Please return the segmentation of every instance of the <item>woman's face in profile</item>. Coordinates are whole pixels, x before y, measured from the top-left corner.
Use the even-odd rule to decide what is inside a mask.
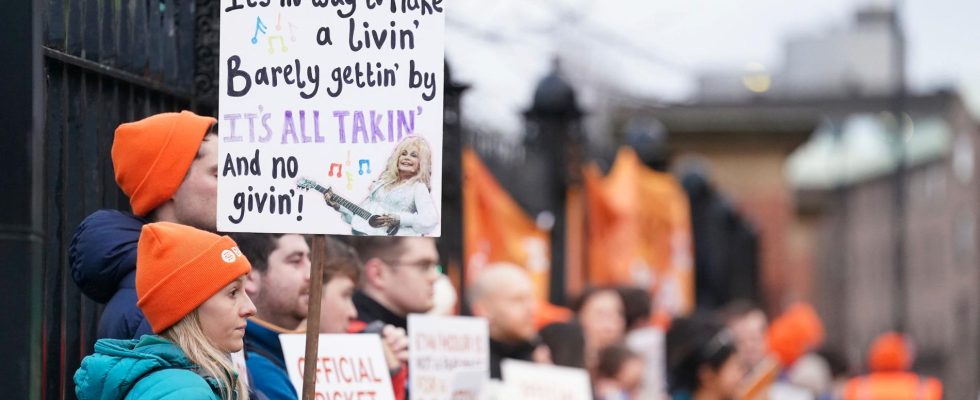
[[[417,147],[407,147],[399,154],[397,166],[399,172],[413,175],[418,172],[420,165],[419,151]]]

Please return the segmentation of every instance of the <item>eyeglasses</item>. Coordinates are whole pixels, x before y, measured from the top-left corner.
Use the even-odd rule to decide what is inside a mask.
[[[441,273],[442,271],[442,266],[438,263],[426,260],[411,262],[406,262],[398,260],[382,260],[388,265],[393,266],[405,266],[412,267],[422,273],[425,274],[435,271]]]

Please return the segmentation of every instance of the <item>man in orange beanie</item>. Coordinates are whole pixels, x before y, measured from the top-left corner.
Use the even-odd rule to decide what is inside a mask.
[[[137,245],[142,227],[145,223],[162,221],[182,224],[213,232],[216,224],[217,150],[216,119],[184,111],[179,113],[162,113],[134,122],[122,124],[116,129],[111,152],[116,181],[122,191],[129,197],[132,214],[113,210],[100,210],[88,216],[76,229],[69,251],[69,257],[75,282],[85,294],[97,302],[106,303],[98,329],[97,337],[127,339],[150,333],[150,326],[136,304],[135,272]]]
[[[878,337],[872,345],[868,355],[870,374],[850,379],[844,389],[844,400],[903,400],[908,399],[937,400],[942,398],[942,383],[935,378],[920,376],[909,371],[914,361],[914,350],[912,342],[904,335],[893,332],[888,332]]]

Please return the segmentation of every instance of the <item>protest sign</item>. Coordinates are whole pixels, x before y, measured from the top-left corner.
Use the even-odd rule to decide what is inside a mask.
[[[452,372],[450,395],[450,400],[479,400],[483,389],[488,382],[487,370],[483,369],[457,369]]]
[[[453,398],[455,371],[464,370],[480,370],[484,379],[489,378],[489,346],[488,325],[486,319],[469,317],[446,317],[415,314],[410,314],[408,320],[410,359],[410,394],[412,400],[449,400]]]
[[[501,366],[502,377],[505,385],[519,398],[527,400],[592,400],[592,390],[588,373],[583,369],[572,368],[538,364],[508,359],[503,359]]]
[[[315,393],[313,398],[317,400],[394,400],[389,372],[382,351],[380,337],[376,335],[342,334],[319,334],[318,358],[316,362]],[[280,338],[286,365],[290,379],[298,393],[302,393],[306,334],[281,334]]]
[[[218,229],[222,231],[327,234],[412,235],[439,236],[440,230],[444,56],[444,9],[443,0],[221,0],[219,90]],[[329,193],[330,204],[324,201],[324,193]]]

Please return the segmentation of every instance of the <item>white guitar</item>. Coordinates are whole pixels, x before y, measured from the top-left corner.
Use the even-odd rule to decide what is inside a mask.
[[[297,182],[297,186],[302,189],[313,189],[325,195],[330,195],[330,200],[347,209],[353,214],[351,225],[352,230],[368,235],[377,236],[387,235],[390,236],[396,235],[399,230],[400,226],[398,225],[389,226],[383,225],[379,222],[380,217],[384,216],[383,210],[373,210],[361,207],[333,192],[329,187],[325,187],[316,182],[311,179],[301,177]]]

